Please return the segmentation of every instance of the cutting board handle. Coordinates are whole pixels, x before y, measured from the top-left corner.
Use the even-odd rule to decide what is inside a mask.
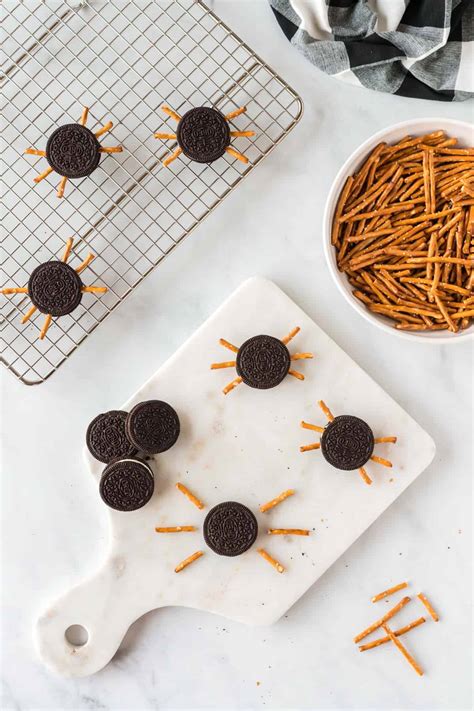
[[[126,567],[126,562],[122,556],[112,556],[105,564],[98,573],[71,590],[51,605],[39,618],[36,625],[36,641],[40,658],[51,670],[63,676],[72,677],[86,676],[95,673],[105,666],[115,654],[130,625],[147,610],[143,609],[143,597],[133,594],[134,587],[137,583]],[[135,599],[140,608],[130,605],[130,601]],[[86,641],[78,639],[78,631]]]

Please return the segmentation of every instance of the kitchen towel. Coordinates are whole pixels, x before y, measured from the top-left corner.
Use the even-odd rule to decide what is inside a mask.
[[[443,101],[457,101],[472,98],[474,90],[474,0],[270,0],[271,7],[285,35],[309,61],[326,73],[349,83],[376,90],[404,96]]]

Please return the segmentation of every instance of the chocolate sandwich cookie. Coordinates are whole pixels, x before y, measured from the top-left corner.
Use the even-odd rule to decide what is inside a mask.
[[[132,511],[143,507],[150,499],[154,490],[154,477],[151,468],[144,462],[138,459],[129,458],[116,461],[106,466],[102,474],[99,488],[101,497],[108,506],[118,511]]]
[[[177,129],[177,141],[183,152],[190,159],[200,163],[210,163],[221,157],[230,143],[230,129],[225,117],[216,109],[208,107],[197,107],[186,112],[180,120]]]
[[[49,164],[59,175],[70,178],[81,178],[89,175],[97,168],[100,158],[100,145],[95,135],[87,127],[74,123],[60,126],[52,133],[47,142],[46,149],[46,157]]]
[[[111,411],[100,414],[92,420],[87,429],[86,438],[87,447],[94,458],[106,464],[113,460],[132,457],[137,453],[136,448],[131,444],[126,435],[125,423],[127,417],[127,413],[123,411]]]
[[[82,282],[76,271],[67,264],[59,261],[48,261],[36,267],[30,276],[28,284],[28,293],[32,302],[42,313],[49,314],[56,317],[65,315],[70,313],[80,304],[82,296]]]
[[[237,556],[248,550],[256,540],[258,532],[258,525],[255,515],[245,506],[237,502],[228,501],[217,505],[210,510],[205,519],[203,527],[204,539],[209,548],[219,555],[228,556]]]
[[[251,387],[261,389],[268,389],[279,385],[288,373],[290,366],[290,355],[286,345],[276,338],[265,335],[257,335],[244,342],[238,351],[236,359],[236,372],[242,378],[243,382]]]
[[[163,452],[171,448],[177,440],[180,432],[180,423],[177,413],[170,404],[157,400],[150,400],[137,404],[130,412],[126,421],[126,434],[131,443],[140,451],[150,455]]]
[[[348,415],[342,415],[334,418],[326,427],[321,438],[321,450],[324,457],[331,465],[341,470],[354,470],[364,466],[373,454],[374,446],[374,435],[368,424],[356,416]]]

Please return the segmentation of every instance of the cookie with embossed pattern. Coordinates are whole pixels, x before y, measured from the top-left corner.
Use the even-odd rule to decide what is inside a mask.
[[[258,535],[258,524],[255,516],[246,506],[238,502],[228,501],[219,504],[211,509],[205,519],[203,527],[204,539],[209,548],[219,555],[231,557],[241,555],[253,545]]]
[[[342,415],[336,417],[326,425],[321,438],[321,450],[324,457],[331,465],[341,470],[354,470],[364,466],[372,456],[375,442],[373,432],[367,423],[358,417],[350,415]]]
[[[28,293],[33,304],[43,313],[57,317],[71,313],[81,302],[83,284],[77,272],[70,266],[64,262],[56,261],[48,261],[37,266],[31,274],[28,283]]]
[[[49,164],[59,175],[69,178],[81,178],[89,175],[99,166],[100,156],[100,145],[94,133],[85,126],[76,123],[59,126],[50,136],[46,146],[46,158]]]
[[[178,439],[180,432],[180,423],[178,415],[172,406],[165,402],[158,400],[150,400],[137,404],[130,412],[126,421],[126,434],[131,443],[140,451],[150,455],[163,452],[171,448]]]
[[[89,450],[93,457],[99,461],[107,464],[113,460],[121,458],[133,457],[137,452],[136,447],[127,439],[125,424],[127,416],[126,412],[118,410],[114,410],[100,414],[92,420],[87,429],[86,438],[86,443]]]
[[[251,387],[259,389],[267,389],[275,387],[280,384],[289,372],[291,360],[289,351],[285,344],[279,339],[266,335],[257,335],[244,342],[239,348],[236,359],[236,369],[238,376],[242,378],[243,382]]]
[[[190,159],[200,163],[211,163],[223,155],[230,144],[230,131],[228,123],[224,116],[216,109],[209,107],[195,107],[184,114],[180,120],[177,129],[177,141],[184,154]]]
[[[102,474],[99,487],[101,498],[109,507],[119,511],[129,512],[145,506],[153,495],[154,489],[154,478],[152,470],[148,464],[138,459],[129,458],[116,461],[106,466]]]

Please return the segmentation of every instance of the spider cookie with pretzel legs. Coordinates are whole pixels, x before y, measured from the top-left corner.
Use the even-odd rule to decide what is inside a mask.
[[[231,147],[231,139],[235,137],[250,137],[255,135],[255,131],[231,131],[229,127],[229,121],[247,111],[245,106],[225,115],[215,108],[201,106],[193,108],[181,116],[167,106],[162,106],[162,111],[178,122],[176,133],[158,132],[153,135],[157,139],[178,141],[178,148],[162,162],[165,168],[183,153],[190,160],[202,163],[211,163],[227,153],[243,163],[248,163],[248,158]]]
[[[328,419],[328,424],[324,427],[308,423],[304,421],[300,423],[302,428],[322,433],[320,441],[299,448],[302,453],[320,448],[324,457],[334,468],[346,471],[358,469],[359,473],[366,484],[370,485],[372,481],[363,466],[370,460],[387,467],[391,468],[392,464],[390,461],[374,455],[374,445],[378,443],[396,443],[398,437],[390,436],[375,438],[369,425],[361,419],[352,415],[343,415],[335,417],[322,399],[318,404]]]
[[[24,294],[29,295],[33,305],[23,317],[21,323],[26,323],[37,310],[47,315],[40,333],[39,338],[44,339],[54,317],[64,316],[75,310],[81,302],[83,293],[88,292],[100,294],[107,292],[107,287],[101,286],[84,286],[79,275],[95,257],[90,253],[83,262],[74,270],[67,262],[73,246],[73,239],[69,238],[61,261],[54,260],[43,263],[36,267],[30,276],[27,287],[17,288],[5,288],[0,290],[3,295]]]
[[[37,184],[54,171],[62,177],[58,187],[57,196],[62,199],[68,179],[75,179],[89,176],[99,165],[101,153],[115,153],[122,152],[122,146],[102,147],[97,139],[111,129],[113,125],[111,120],[94,133],[86,125],[89,111],[89,107],[84,107],[79,123],[74,123],[58,126],[47,140],[46,150],[38,150],[34,148],[27,148],[24,154],[45,157],[50,166],[33,180]]]
[[[221,337],[219,343],[236,354],[236,360],[211,364],[211,369],[218,369],[235,367],[238,377],[233,380],[223,389],[223,394],[227,394],[241,383],[257,389],[270,389],[280,384],[286,376],[290,375],[300,380],[304,380],[303,374],[290,368],[291,362],[299,360],[312,359],[314,354],[306,352],[290,355],[287,345],[296,335],[301,330],[297,327],[281,340],[269,335],[257,335],[247,340],[238,348]]]

